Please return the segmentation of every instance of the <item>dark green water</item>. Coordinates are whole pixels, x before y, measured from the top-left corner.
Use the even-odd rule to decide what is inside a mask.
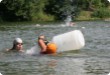
[[[76,25],[72,26],[68,26],[61,24],[48,24],[41,26],[40,26],[36,24],[31,25],[29,24],[24,26],[18,25],[12,26],[14,25],[9,25],[9,24],[5,26],[0,26],[0,43],[1,41],[0,48],[0,72],[4,75],[107,75],[110,71],[110,22],[100,21],[84,21],[82,22],[76,22]],[[83,32],[85,39],[86,43],[85,47],[81,49],[78,51],[72,51],[64,52],[60,54],[54,55],[38,55],[32,56],[24,54],[16,53],[4,53],[5,49],[10,48],[12,47],[12,43],[14,38],[16,37],[20,37],[23,39],[24,43],[24,49],[25,51],[35,45],[38,37],[38,35],[42,34],[46,35],[47,39],[51,41],[52,37],[58,34],[63,33],[74,30],[76,29],[80,30]]]

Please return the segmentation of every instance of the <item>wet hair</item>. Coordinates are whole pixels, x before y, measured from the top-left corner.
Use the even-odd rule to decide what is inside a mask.
[[[46,45],[49,43],[45,38],[45,36],[43,35],[41,35],[37,38],[39,39],[37,40],[42,39]],[[44,38],[41,38],[41,36],[44,36]]]
[[[45,39],[45,35],[44,37],[44,35],[41,35],[38,37],[38,41],[40,39]],[[41,36],[43,36],[44,38],[41,38]]]

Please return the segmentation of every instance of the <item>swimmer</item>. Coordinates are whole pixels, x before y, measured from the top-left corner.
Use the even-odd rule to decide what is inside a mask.
[[[21,38],[15,38],[15,40],[13,42],[13,47],[10,49],[5,50],[7,51],[12,51],[23,52],[23,42]]]
[[[47,48],[47,44],[50,43],[46,40],[44,35],[40,35],[38,38],[38,45],[39,45],[41,49],[40,53],[43,54],[45,54]]]
[[[44,35],[42,35],[38,37],[38,45],[39,45],[41,50],[40,53],[43,54],[52,54],[56,53],[56,49],[57,49],[56,45],[53,43],[51,43],[46,40]]]

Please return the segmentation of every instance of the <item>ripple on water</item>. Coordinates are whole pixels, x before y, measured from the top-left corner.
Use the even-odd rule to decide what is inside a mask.
[[[51,26],[47,25],[41,26],[41,25],[37,27],[34,25],[22,26],[0,27],[0,43],[1,41],[0,50],[0,72],[1,72],[5,75],[105,75],[109,73],[110,71],[110,46],[109,48],[110,44],[110,22],[98,21],[84,21],[82,22],[75,22],[77,23],[73,26],[67,26],[60,24],[51,24]],[[42,34],[46,35],[48,40],[51,40],[53,36],[70,31],[74,30],[77,29],[78,29],[82,31],[84,35],[86,43],[85,47],[83,48],[78,52],[70,52],[72,51],[62,53],[55,56],[46,55],[42,56],[38,55],[34,56],[24,55],[26,54],[7,53],[3,53],[2,50],[3,52],[6,48],[10,48],[12,46],[12,42],[15,37],[20,37],[23,39],[24,43],[24,50],[30,49],[32,47],[36,44],[37,37],[41,34]]]

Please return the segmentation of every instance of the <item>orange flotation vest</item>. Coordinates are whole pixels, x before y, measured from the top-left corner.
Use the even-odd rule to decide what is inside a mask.
[[[46,53],[49,54],[53,54],[57,52],[57,47],[55,43],[48,43],[47,45],[47,49]]]

